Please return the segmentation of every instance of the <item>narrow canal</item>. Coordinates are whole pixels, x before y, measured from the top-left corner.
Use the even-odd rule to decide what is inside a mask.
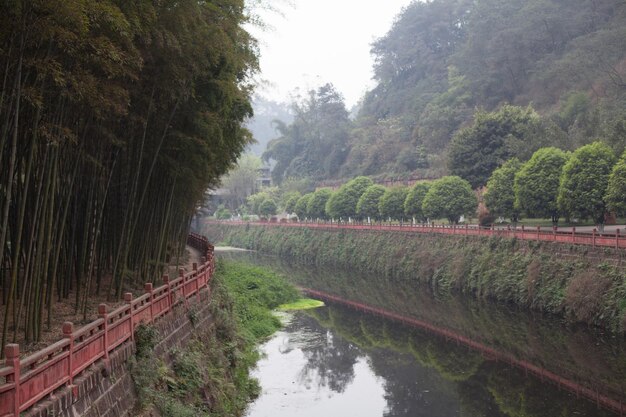
[[[313,416],[422,416],[427,417],[465,416],[556,417],[626,416],[626,407],[621,413],[617,404],[626,402],[626,351],[623,338],[579,327],[567,326],[559,320],[492,304],[415,288],[410,279],[389,281],[353,272],[330,271],[309,265],[289,264],[274,258],[238,253],[223,256],[271,267],[289,277],[298,285],[315,289],[407,318],[405,322],[355,309],[333,301],[323,308],[285,315],[285,327],[261,347],[264,356],[254,373],[262,385],[262,396],[249,408],[248,417]],[[425,324],[420,326],[412,325],[412,321]],[[459,339],[444,335],[458,335]]]

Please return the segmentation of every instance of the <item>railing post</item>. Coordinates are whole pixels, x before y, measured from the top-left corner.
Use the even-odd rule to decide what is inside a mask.
[[[198,271],[198,267],[197,263],[193,262],[192,267],[194,272],[195,286],[196,296],[198,303],[200,300],[200,289]]]
[[[620,236],[620,228],[616,229],[616,240],[615,245],[616,249],[619,249],[620,245],[619,246]]]
[[[576,243],[576,227],[572,227],[572,243]]]
[[[131,341],[135,342],[134,341],[134,309],[132,304],[133,298],[132,293],[128,292],[127,291],[124,295],[124,299],[125,303],[129,306],[130,314],[130,323]]]
[[[469,233],[469,225],[467,222],[465,225],[465,235],[468,235]]]
[[[179,268],[179,277],[181,278],[182,286],[183,301],[186,309],[188,309],[188,302],[187,298],[186,289],[185,272],[183,268]]]
[[[521,228],[522,235],[521,239],[524,240],[525,238],[525,225],[522,225]]]
[[[593,229],[592,240],[592,244],[595,249],[596,246],[596,239],[597,229],[595,228]]]
[[[7,344],[4,351],[5,355],[5,365],[10,367],[14,370],[12,373],[6,376],[6,383],[14,383],[13,394],[13,417],[19,417],[21,405],[20,392],[20,352],[18,344]]]
[[[168,313],[172,308],[171,289],[170,278],[169,280],[169,275],[163,275],[162,279],[164,283],[167,287],[167,301],[168,299],[167,309]]]
[[[558,227],[557,226],[553,226],[553,240],[555,241],[557,240],[556,235],[557,235],[557,231]]]
[[[493,223],[492,223],[490,227],[490,235],[493,236],[495,235],[495,227]]]
[[[149,296],[149,300],[150,318],[150,323],[154,323],[153,300],[153,284],[151,283],[146,283],[144,287],[145,292],[150,295]]]
[[[540,240],[540,236],[541,226],[537,226],[536,228],[537,230],[537,234],[536,238],[537,242]]]
[[[103,320],[104,342],[104,353],[105,363],[108,368],[109,356],[109,351],[108,322],[108,317],[107,308],[106,304],[99,304],[98,309],[98,313],[99,317]]]
[[[65,322],[62,327],[63,333],[63,337],[69,340],[68,355],[68,369],[69,385],[74,393],[73,381],[74,373],[73,364],[74,343],[73,326],[73,322]]]

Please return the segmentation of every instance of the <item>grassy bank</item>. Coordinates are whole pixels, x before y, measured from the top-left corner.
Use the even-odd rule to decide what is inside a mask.
[[[260,393],[258,382],[250,377],[249,372],[259,358],[256,346],[279,328],[281,323],[270,311],[278,306],[298,299],[298,291],[281,277],[265,269],[232,262],[219,262],[212,284],[211,311],[215,324],[210,331],[198,332],[185,350],[171,352],[173,359],[171,367],[153,357],[152,349],[156,342],[156,332],[151,327],[141,327],[137,333],[137,364],[132,372],[140,400],[140,407],[146,415],[159,415],[171,417],[229,417],[242,415],[248,403]]]
[[[252,226],[209,225],[206,233],[210,239],[236,246],[299,260],[304,262],[373,272],[379,278],[390,282],[428,285],[439,293],[458,292],[481,298],[496,300],[564,316],[573,322],[581,322],[598,325],[616,331],[623,331],[626,327],[626,276],[621,268],[616,267],[614,261],[624,254],[610,249],[600,250],[588,248],[493,237],[468,237],[388,232],[337,230],[322,230]]]

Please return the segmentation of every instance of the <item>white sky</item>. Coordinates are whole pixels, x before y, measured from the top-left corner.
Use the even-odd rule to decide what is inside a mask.
[[[261,55],[261,79],[268,84],[259,87],[258,92],[271,99],[288,102],[298,87],[302,93],[330,81],[343,95],[349,109],[375,84],[371,81],[373,60],[370,54],[370,44],[389,30],[395,17],[412,0],[292,0],[293,7],[286,5],[279,6],[285,16],[264,13],[262,18],[274,28],[269,31],[250,30],[260,43]]]

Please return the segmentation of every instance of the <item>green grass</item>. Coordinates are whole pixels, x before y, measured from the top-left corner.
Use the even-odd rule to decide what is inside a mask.
[[[299,292],[282,277],[267,269],[230,261],[220,261],[211,284],[212,290],[210,309],[213,320],[213,328],[194,331],[193,338],[184,349],[168,352],[173,361],[171,366],[153,357],[152,351],[158,337],[155,328],[142,326],[137,329],[137,355],[132,374],[140,399],[140,408],[144,410],[156,410],[161,415],[171,417],[232,417],[242,415],[250,401],[260,394],[260,385],[248,372],[260,358],[256,346],[282,326],[281,322],[272,312],[280,305],[299,300]]]
[[[285,311],[292,311],[312,309],[321,307],[325,306],[324,302],[319,300],[309,299],[301,299],[291,303],[283,304],[278,306],[278,310]]]

